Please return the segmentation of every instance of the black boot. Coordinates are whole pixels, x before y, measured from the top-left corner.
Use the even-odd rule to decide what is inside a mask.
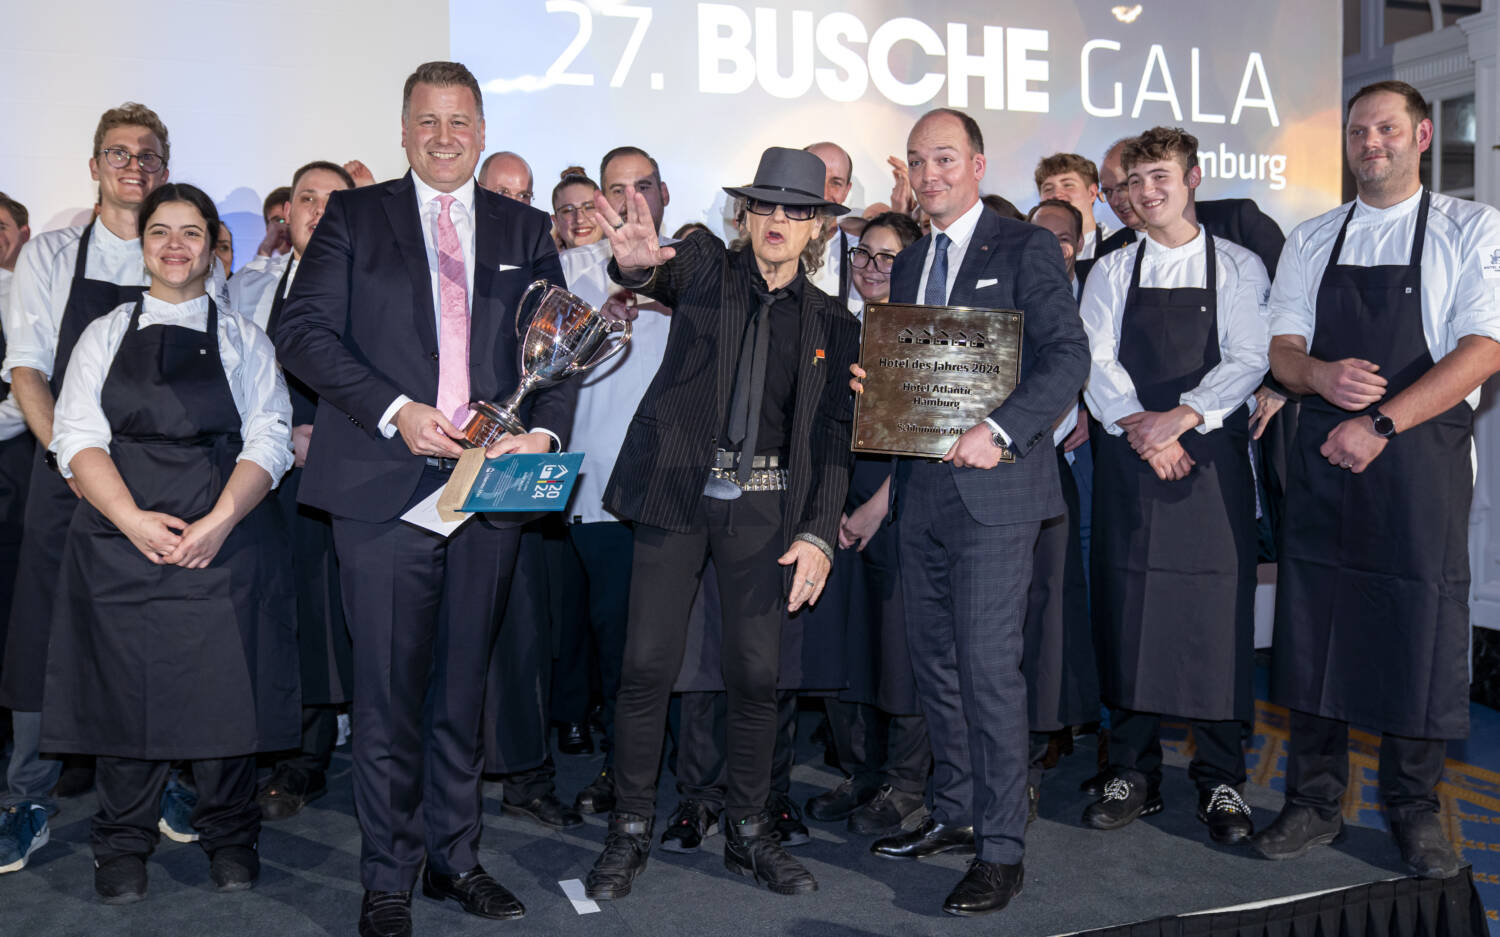
[[[1387,814],[1392,835],[1396,842],[1406,865],[1421,877],[1433,879],[1446,879],[1458,874],[1462,866],[1442,827],[1438,814],[1425,810],[1399,813],[1389,810]]]
[[[593,900],[612,900],[629,895],[634,879],[645,869],[651,846],[653,820],[633,814],[614,814],[611,818],[603,849],[586,878],[585,887],[587,897]]]
[[[726,868],[756,880],[778,894],[793,895],[816,891],[818,887],[816,880],[804,867],[787,853],[775,834],[775,825],[771,817],[764,812],[736,822],[727,822],[725,826],[726,842],[724,855]]]
[[[1299,858],[1313,848],[1335,842],[1342,830],[1342,818],[1336,814],[1331,819],[1324,819],[1313,808],[1287,803],[1272,824],[1251,838],[1252,848],[1264,858],[1274,860],[1285,860]]]

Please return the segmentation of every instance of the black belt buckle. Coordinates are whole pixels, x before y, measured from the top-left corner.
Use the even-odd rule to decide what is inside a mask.
[[[425,460],[426,465],[430,467],[436,468],[443,472],[452,472],[458,463],[459,460],[433,457],[427,457]]]

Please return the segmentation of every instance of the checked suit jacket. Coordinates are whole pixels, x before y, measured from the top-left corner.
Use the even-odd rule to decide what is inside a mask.
[[[1001,462],[993,469],[956,468],[945,462],[967,510],[977,522],[986,526],[1044,520],[1062,514],[1065,508],[1051,436],[1053,423],[1075,400],[1090,370],[1089,348],[1056,238],[1043,228],[983,211],[973,234],[948,299],[948,305],[1022,311],[1024,315],[1020,381],[1012,393],[988,415],[1010,436],[1015,462]],[[931,233],[901,252],[892,270],[892,303],[915,303],[932,237]]]

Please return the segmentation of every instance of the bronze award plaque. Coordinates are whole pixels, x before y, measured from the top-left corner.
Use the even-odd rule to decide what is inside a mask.
[[[1011,393],[1019,381],[1023,315],[1021,311],[900,304],[866,305],[859,363],[867,371],[863,393],[856,396],[853,451],[940,459],[960,435],[983,420]],[[1008,449],[1001,461],[1015,461]]]

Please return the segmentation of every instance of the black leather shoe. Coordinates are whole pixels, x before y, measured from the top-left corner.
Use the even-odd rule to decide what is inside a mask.
[[[362,901],[358,929],[359,937],[412,937],[412,928],[410,906],[412,894],[408,891],[392,892],[366,891]]]
[[[661,837],[662,848],[666,851],[685,854],[697,851],[704,839],[718,832],[718,814],[699,801],[686,799],[679,802]]]
[[[527,816],[537,823],[550,829],[559,830],[573,828],[581,825],[583,821],[579,811],[561,802],[554,792],[548,793],[523,804],[503,803],[504,809]]]
[[[593,754],[595,750],[593,740],[586,723],[560,723],[557,730],[558,738],[558,749],[560,753],[568,755]]]
[[[520,901],[480,866],[476,866],[464,873],[452,875],[436,872],[429,863],[424,869],[422,880],[422,892],[427,897],[439,901],[449,899],[457,901],[467,913],[488,919],[503,920],[524,917],[525,909]]]
[[[220,848],[212,854],[210,866],[211,877],[218,891],[229,892],[246,890],[252,887],[260,874],[260,862],[256,849],[245,846],[232,845]]]
[[[614,814],[611,818],[603,849],[585,879],[585,894],[591,900],[614,900],[628,895],[635,880],[646,866],[652,839],[652,820],[632,814]]]
[[[147,889],[147,871],[144,858],[136,855],[116,856],[101,864],[95,863],[95,890],[105,904],[116,905],[133,903],[144,899]]]
[[[1164,805],[1158,790],[1151,787],[1143,773],[1128,769],[1120,772],[1106,783],[1102,797],[1085,808],[1082,819],[1085,824],[1095,829],[1112,830],[1124,827],[1139,817],[1152,815],[1161,811]]]
[[[848,819],[855,810],[875,797],[878,789],[865,787],[856,789],[853,778],[846,778],[836,788],[811,798],[806,803],[807,816],[819,822],[838,822]]]
[[[256,799],[264,820],[273,822],[288,819],[298,814],[310,802],[326,794],[327,789],[325,776],[320,772],[311,777],[284,764],[277,767]]]
[[[1106,768],[1081,782],[1079,786],[1079,791],[1097,797],[1102,796],[1105,786],[1114,776],[1112,771]]]
[[[810,830],[802,821],[802,815],[800,810],[787,795],[772,792],[767,804],[767,811],[771,816],[773,824],[773,834],[784,847],[795,847],[811,842]]]
[[[615,805],[615,787],[610,768],[606,767],[600,773],[589,785],[579,792],[575,799],[574,808],[581,813],[599,814],[611,812]]]
[[[1213,789],[1200,789],[1197,811],[1199,821],[1208,825],[1211,841],[1226,845],[1234,845],[1245,841],[1253,835],[1252,811],[1235,787],[1220,784]]]
[[[950,852],[962,855],[972,855],[975,851],[975,840],[972,826],[957,826],[940,823],[930,816],[925,822],[914,830],[877,840],[869,847],[874,855],[892,859],[920,859]]]
[[[1252,837],[1250,843],[1253,849],[1264,858],[1272,860],[1286,860],[1300,858],[1313,848],[1330,844],[1336,840],[1342,831],[1342,817],[1336,814],[1332,819],[1323,819],[1313,808],[1287,803],[1272,824]]]
[[[792,895],[809,893],[818,890],[817,882],[810,872],[786,852],[778,838],[774,819],[767,812],[732,823],[726,823],[724,862],[727,869],[751,878],[777,894]]]
[[[889,785],[883,785],[874,798],[854,811],[849,817],[847,828],[850,832],[861,835],[890,836],[909,830],[920,824],[925,817],[925,798],[921,795],[897,791]]]
[[[1428,811],[1399,814],[1388,812],[1388,819],[1392,833],[1406,865],[1419,876],[1431,879],[1446,879],[1458,874],[1462,866],[1443,830],[1438,815]]]
[[[1021,862],[1010,865],[988,862],[975,858],[965,875],[944,901],[943,912],[960,916],[978,916],[1002,910],[1022,889],[1025,868]]]

